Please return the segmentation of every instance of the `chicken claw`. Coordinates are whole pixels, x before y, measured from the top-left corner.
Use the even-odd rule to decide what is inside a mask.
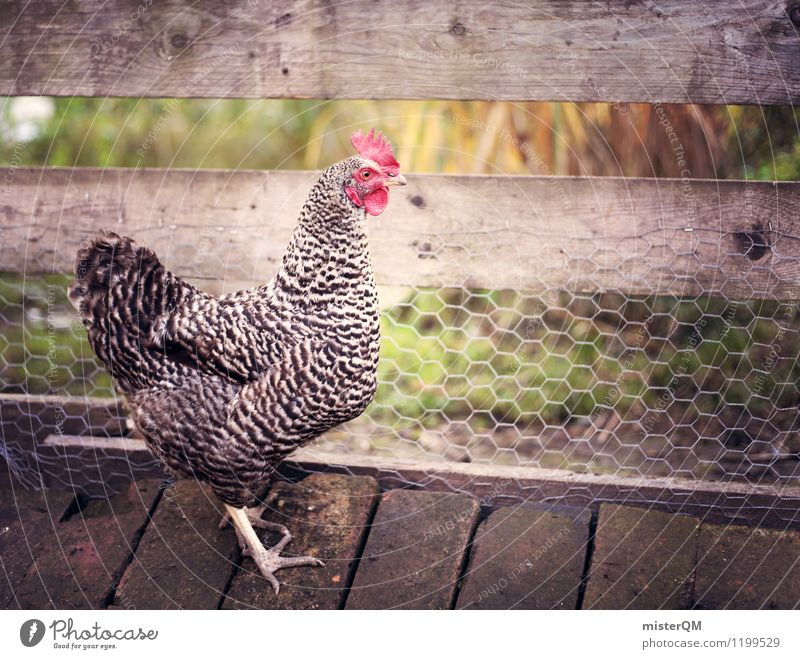
[[[236,508],[225,504],[227,516],[223,518],[222,526],[226,525],[229,519],[233,522],[243,555],[251,557],[258,567],[261,573],[270,583],[276,595],[280,592],[280,584],[274,574],[277,570],[290,567],[309,566],[325,566],[321,560],[312,556],[290,557],[281,557],[280,553],[293,538],[286,527],[279,524],[260,519],[260,511],[256,517],[256,512],[259,507],[263,513],[263,506],[248,509],[244,508]],[[270,548],[266,548],[255,533],[254,526],[281,532],[283,536],[277,544]]]

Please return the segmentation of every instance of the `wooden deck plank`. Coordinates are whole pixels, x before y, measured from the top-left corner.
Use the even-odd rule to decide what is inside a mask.
[[[700,529],[698,547],[698,558],[695,579],[695,607],[705,609],[800,609],[800,533],[736,526],[722,526],[703,523]]]
[[[18,519],[21,515],[38,513],[47,515],[57,521],[66,510],[65,502],[70,503],[75,499],[74,493],[64,490],[52,490],[30,489],[22,483],[9,471],[2,471],[0,475],[0,523],[5,523],[14,519]]]
[[[451,607],[470,538],[478,521],[479,507],[477,500],[469,496],[417,491],[395,490],[382,495],[346,605],[347,609],[383,609],[398,608],[421,609],[446,609]]]
[[[222,506],[209,488],[191,480],[181,480],[165,491],[130,565],[124,574],[116,593],[114,604],[118,607],[150,609],[207,609],[216,607],[232,573],[238,556],[238,547],[233,529],[218,529],[222,514]]]
[[[626,506],[603,504],[600,508],[592,560],[583,608],[588,609],[671,609],[688,608],[691,604],[691,582],[695,559],[699,521],[691,517]]]
[[[800,73],[796,30],[788,13],[794,4],[785,0],[740,0],[735,4],[662,0],[655,4],[622,0],[592,3],[563,0],[529,0],[525,2],[382,0],[330,2],[230,0],[223,2],[114,2],[101,5],[53,0],[4,2],[7,26],[0,42],[0,95],[14,95],[290,98],[477,99],[787,104],[800,102]]]
[[[19,608],[14,593],[24,579],[38,552],[53,542],[54,529],[63,515],[73,504],[75,497],[72,492],[47,490],[37,491],[26,490],[16,485],[12,487],[10,477],[6,476],[0,486],[0,608]]]
[[[218,606],[222,592],[230,582],[225,608],[406,608],[448,608],[456,598],[455,581],[465,570],[457,608],[569,608],[575,605],[588,533],[587,512],[562,508],[500,508],[479,525],[465,569],[465,551],[479,514],[476,499],[464,495],[402,490],[386,493],[381,499],[347,601],[343,602],[371,512],[378,498],[376,481],[366,477],[314,474],[298,484],[280,483],[271,490],[269,518],[288,524],[295,534],[290,553],[317,554],[328,562],[326,569],[305,568],[278,573],[285,588],[277,600],[262,578],[243,571],[230,580],[237,554],[232,530],[218,531],[219,505],[206,489],[191,481],[180,481],[153,516],[154,520],[142,538],[136,558],[124,575],[113,608],[208,608]],[[800,532],[699,523],[695,518],[603,503],[600,510],[584,604],[585,608],[679,608],[694,605],[698,608],[800,608]],[[104,605],[115,580],[114,569],[130,559],[131,518],[144,519],[157,494],[158,483],[140,483],[109,501],[94,501],[64,522],[58,521],[75,499],[70,492],[33,492],[10,486],[0,482],[0,589],[4,608],[84,608]]]
[[[109,499],[96,499],[91,501],[80,511],[79,515],[86,519],[99,518],[108,519],[133,514],[145,516],[151,511],[156,500],[165,485],[162,480],[154,479],[143,479],[131,484],[124,490]]]
[[[589,510],[510,507],[497,510],[481,523],[476,534],[462,587],[458,599],[457,608],[482,609],[576,609],[587,548],[591,515]]]
[[[97,500],[90,503],[85,510],[75,514],[67,521],[58,525],[50,542],[35,555],[35,561],[29,568],[24,579],[15,593],[17,604],[23,609],[71,609],[102,608],[108,603],[114,587],[130,559],[140,535],[159,492],[160,481],[139,481],[109,500]]]
[[[314,474],[297,484],[280,482],[271,489],[266,501],[270,507],[264,518],[285,525],[294,537],[282,555],[314,555],[324,561],[325,567],[304,567],[282,570],[276,573],[282,587],[277,597],[268,582],[261,576],[252,560],[245,558],[227,593],[222,608],[299,609],[338,609],[343,604],[379,493],[377,482],[369,477]],[[268,546],[278,540],[279,535],[269,534]]]

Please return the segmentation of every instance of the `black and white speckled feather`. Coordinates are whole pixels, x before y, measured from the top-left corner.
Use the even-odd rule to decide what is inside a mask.
[[[343,189],[353,172],[371,161],[355,156],[327,169],[311,190],[277,276],[266,285],[221,297],[210,296],[167,271],[152,251],[114,233],[102,233],[79,252],[70,296],[81,314],[93,349],[112,375],[118,391],[126,396],[136,425],[152,448],[171,468],[209,482],[223,502],[239,507],[253,504],[266,486],[275,467],[286,455],[332,427],[360,415],[375,395],[379,342],[379,310],[365,231],[365,209],[353,203]]]

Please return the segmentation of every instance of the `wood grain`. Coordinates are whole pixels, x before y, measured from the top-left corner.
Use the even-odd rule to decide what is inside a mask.
[[[800,518],[797,514],[800,503],[800,487],[779,485],[762,485],[743,482],[696,481],[685,479],[601,475],[532,467],[513,467],[488,464],[380,457],[319,451],[312,446],[295,451],[279,468],[288,476],[296,478],[308,473],[341,473],[373,476],[384,491],[398,488],[470,494],[478,498],[482,506],[488,507],[543,503],[595,508],[602,503],[613,503],[698,517],[703,521],[800,530]]]
[[[350,609],[413,609],[436,610],[452,608],[455,600],[457,584],[469,547],[469,543],[478,521],[479,507],[477,500],[469,496],[404,490],[399,489],[384,494],[378,506],[345,608]]]
[[[626,506],[603,504],[600,508],[590,572],[583,605],[583,609],[664,609],[669,610],[690,608],[692,604],[692,581],[700,522],[697,518]]]
[[[35,562],[35,557],[55,541],[54,533],[65,514],[75,506],[75,494],[71,491],[37,490],[29,491],[11,477],[7,476],[0,479],[0,574],[0,609],[19,609],[20,604],[15,597],[15,592],[24,579],[29,569]]]
[[[117,0],[101,4],[13,0],[4,7],[6,28],[0,40],[0,95],[298,98],[417,98],[790,104],[800,102],[800,42],[785,0],[742,0],[734,6],[722,0],[639,2],[625,0],[591,3],[556,0],[492,3],[470,0],[453,5],[443,0],[355,0],[333,3],[320,0],[275,0],[187,1]]]
[[[209,488],[190,480],[181,480],[165,491],[139,544],[133,560],[126,570],[115,593],[114,604],[120,608],[169,609],[203,609],[216,608],[235,568],[239,550],[233,528],[219,529],[222,506]]]
[[[429,175],[409,177],[410,185],[394,193],[387,212],[370,220],[371,248],[379,284],[443,287],[502,288],[539,291],[554,288],[586,292],[617,290],[630,294],[724,294],[733,299],[756,298],[800,299],[796,264],[800,258],[800,183],[660,179],[516,177]],[[4,231],[0,240],[0,263],[3,269],[33,274],[71,271],[75,253],[81,243],[101,228],[114,229],[152,247],[175,273],[201,282],[222,280],[233,287],[263,283],[275,273],[307,193],[318,175],[313,172],[295,172],[32,168],[13,171]]]
[[[480,525],[474,538],[456,609],[573,609],[577,606],[590,531],[590,512],[584,509],[541,507],[532,508],[506,507],[493,512]]]
[[[55,535],[37,554],[24,579],[15,592],[15,601],[22,609],[59,609],[104,608],[110,600],[113,588],[131,558],[159,495],[159,481],[141,481],[129,485],[125,491],[109,500],[95,500],[85,509],[71,516],[66,522],[55,525]]]
[[[696,608],[707,609],[800,609],[800,533],[784,530],[754,529],[737,526],[723,526],[703,524],[699,530],[695,590]]]

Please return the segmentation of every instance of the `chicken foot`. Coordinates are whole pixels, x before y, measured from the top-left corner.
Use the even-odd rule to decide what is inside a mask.
[[[251,508],[238,508],[225,504],[227,517],[223,518],[222,527],[227,524],[228,518],[232,521],[244,555],[251,557],[258,567],[262,575],[269,581],[277,595],[280,589],[280,584],[274,574],[277,570],[290,567],[307,566],[324,566],[323,562],[314,556],[286,557],[281,557],[280,553],[293,538],[285,526],[261,519],[260,515],[263,510],[262,506]],[[256,534],[254,527],[280,531],[284,535],[277,544],[270,548],[266,548]]]
[[[290,532],[284,525],[266,520],[262,519],[262,515],[269,507],[265,504],[260,504],[253,507],[248,507],[243,509],[249,521],[254,528],[269,530],[278,532],[285,536],[291,536]],[[233,525],[236,533],[239,545],[244,555],[249,556],[249,548],[237,525]],[[233,522],[229,510],[230,506],[226,506],[224,513],[219,525],[219,529],[224,529]]]

